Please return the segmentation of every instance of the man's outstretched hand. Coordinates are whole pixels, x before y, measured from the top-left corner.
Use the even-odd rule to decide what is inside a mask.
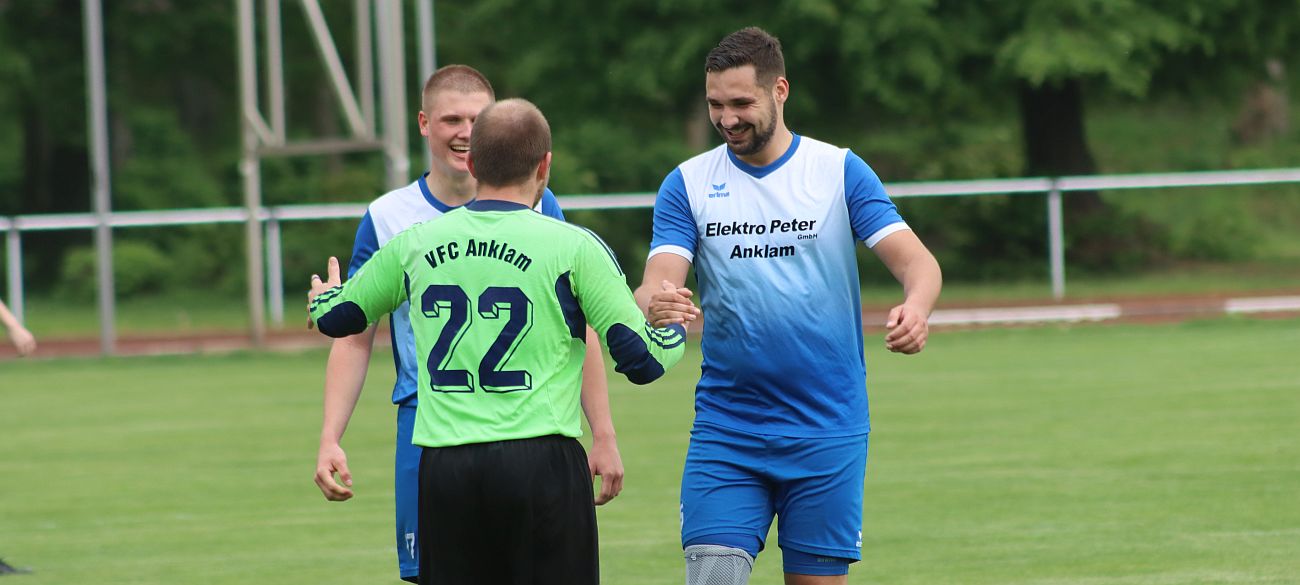
[[[328,260],[327,269],[327,280],[322,281],[318,274],[312,274],[310,281],[310,288],[307,294],[308,329],[314,328],[314,322],[311,317],[310,312],[312,301],[318,296],[324,292],[334,287],[342,285],[341,281],[339,263],[336,257],[331,256]]]

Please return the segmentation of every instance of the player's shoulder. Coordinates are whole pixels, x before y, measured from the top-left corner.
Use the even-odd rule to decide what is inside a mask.
[[[818,159],[828,159],[842,163],[851,150],[847,148],[838,146],[813,138],[801,135],[799,149],[801,154],[808,157]]]
[[[538,213],[521,213],[510,216],[516,221],[529,223],[529,230],[555,243],[558,247],[571,248],[578,244],[589,242],[604,246],[603,240],[594,232],[587,228]]]
[[[521,235],[523,240],[540,243],[549,250],[548,254],[558,257],[567,257],[580,256],[598,251],[609,250],[609,246],[594,232],[587,228],[535,212],[518,212],[507,215],[511,231]]]
[[[432,217],[406,217],[407,227],[392,237],[390,241],[395,242],[402,240],[419,240],[426,237],[432,232],[445,232],[452,229],[467,216],[464,207],[450,210]]]
[[[838,146],[806,136],[800,136],[800,142],[797,154],[800,158],[799,167],[806,176],[817,177],[819,181],[824,181],[834,185],[843,185],[851,179],[865,172],[870,175],[870,170],[851,149]]]
[[[680,166],[706,164],[718,159],[726,159],[726,144],[720,144],[712,148],[702,152],[684,161]]]
[[[530,223],[530,228],[542,231],[546,234],[569,238],[580,237],[585,233],[591,233],[586,229],[557,218],[546,215],[535,209],[533,213],[526,213],[512,214],[511,218],[516,221]]]
[[[607,258],[617,273],[622,274],[622,268],[613,249],[600,236],[590,229],[574,224],[560,223],[568,230],[566,235],[572,239],[572,244],[567,247],[579,256]]]
[[[417,183],[422,179],[418,179],[407,185],[389,191],[373,200],[368,206],[368,212],[375,218],[392,218],[409,217],[412,209],[416,209],[428,205]]]
[[[421,234],[427,232],[430,221],[416,221],[390,237],[381,249],[388,248],[399,249],[413,241],[418,241],[422,238]]]
[[[728,160],[725,144],[721,144],[716,147],[698,154],[679,164],[676,170],[686,175],[709,170],[723,164]]]

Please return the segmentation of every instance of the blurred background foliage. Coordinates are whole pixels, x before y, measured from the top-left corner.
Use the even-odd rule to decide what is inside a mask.
[[[471,64],[492,78],[500,96],[525,96],[544,109],[555,133],[553,189],[557,194],[651,192],[677,163],[719,142],[702,107],[703,58],[723,34],[756,24],[783,38],[792,95],[785,114],[793,131],[855,149],[886,182],[1297,166],[1300,138],[1287,118],[1297,82],[1286,71],[1300,63],[1300,4],[1292,0],[789,0],[764,3],[710,0],[479,1],[436,3],[438,60]],[[240,206],[237,56],[234,3],[163,0],[118,0],[104,3],[113,201],[116,210]],[[81,0],[0,1],[0,216],[90,210]],[[1300,259],[1300,188],[1269,187],[1073,194],[1067,195],[1067,256],[1072,273],[1121,274],[1184,262]],[[939,255],[949,281],[1041,278],[1046,272],[1045,212],[1041,196],[1009,195],[898,200],[904,215]],[[119,294],[146,295],[193,285],[236,293],[244,284],[242,240],[238,225],[116,231]],[[375,154],[270,159],[263,163],[264,203],[364,202],[382,193],[382,160]],[[283,2],[289,134],[301,138],[340,135],[344,126],[297,2]],[[68,233],[25,237],[26,281],[32,289],[89,299],[94,284],[88,236]],[[286,274],[308,273],[327,253],[347,257],[356,223],[339,221],[285,226]],[[637,282],[649,239],[649,210],[569,213],[607,239]],[[415,129],[418,88],[414,7],[406,2],[409,127],[413,172],[422,165],[424,144]],[[321,1],[346,67],[353,69],[352,1]]]

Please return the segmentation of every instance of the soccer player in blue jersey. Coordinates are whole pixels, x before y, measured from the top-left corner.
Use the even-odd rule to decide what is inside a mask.
[[[846,584],[849,564],[860,559],[862,500],[869,427],[856,243],[864,241],[903,286],[903,300],[888,313],[885,346],[896,353],[915,354],[925,348],[929,316],[942,286],[938,262],[901,218],[875,173],[855,153],[789,131],[782,114],[790,90],[779,41],[759,28],[746,28],[725,37],[706,59],[706,98],[711,121],[726,143],[680,164],[663,182],[655,203],[651,251],[636,298],[655,325],[694,319],[699,312],[681,288],[694,264],[704,315],[702,371],[696,394],[696,415],[683,474],[680,506],[688,585],[744,585],[775,516],[787,585]]]
[[[466,166],[471,134],[477,114],[496,99],[490,82],[478,71],[465,65],[448,65],[435,72],[424,85],[418,119],[420,134],[426,138],[433,162],[429,172],[409,185],[385,194],[371,203],[358,228],[347,275],[352,276],[381,246],[415,223],[431,220],[474,199],[476,182]],[[391,315],[390,325],[397,378],[391,399],[398,406],[395,469],[396,539],[400,578],[416,583],[418,572],[417,496],[420,450],[411,443],[417,403],[417,372],[420,362],[405,304]],[[352,498],[352,477],[340,443],[363,387],[376,330],[373,326],[362,333],[334,341],[328,360],[325,379],[324,410],[315,481],[326,498],[336,502]],[[604,504],[620,492],[624,473],[609,409],[603,357],[594,332],[588,329],[587,353],[584,361],[581,404],[592,431],[592,448],[588,455],[589,472],[602,478],[597,504]],[[537,207],[542,214],[562,220],[563,215],[553,194],[546,189]]]

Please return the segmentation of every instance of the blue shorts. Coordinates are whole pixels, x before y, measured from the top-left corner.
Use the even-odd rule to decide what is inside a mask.
[[[417,409],[415,400],[410,400],[398,405],[394,479],[396,522],[396,539],[399,574],[402,579],[412,578],[418,575],[419,571],[417,534],[418,513],[419,466],[422,448],[413,445],[411,441]]]
[[[682,544],[718,544],[745,549],[754,557],[762,548],[774,516],[778,518],[778,545],[782,548],[786,573],[825,575],[845,574],[849,563],[860,560],[863,487],[868,441],[867,434],[829,438],[799,438],[752,434],[711,425],[697,424],[693,430],[684,470],[681,491]]]

